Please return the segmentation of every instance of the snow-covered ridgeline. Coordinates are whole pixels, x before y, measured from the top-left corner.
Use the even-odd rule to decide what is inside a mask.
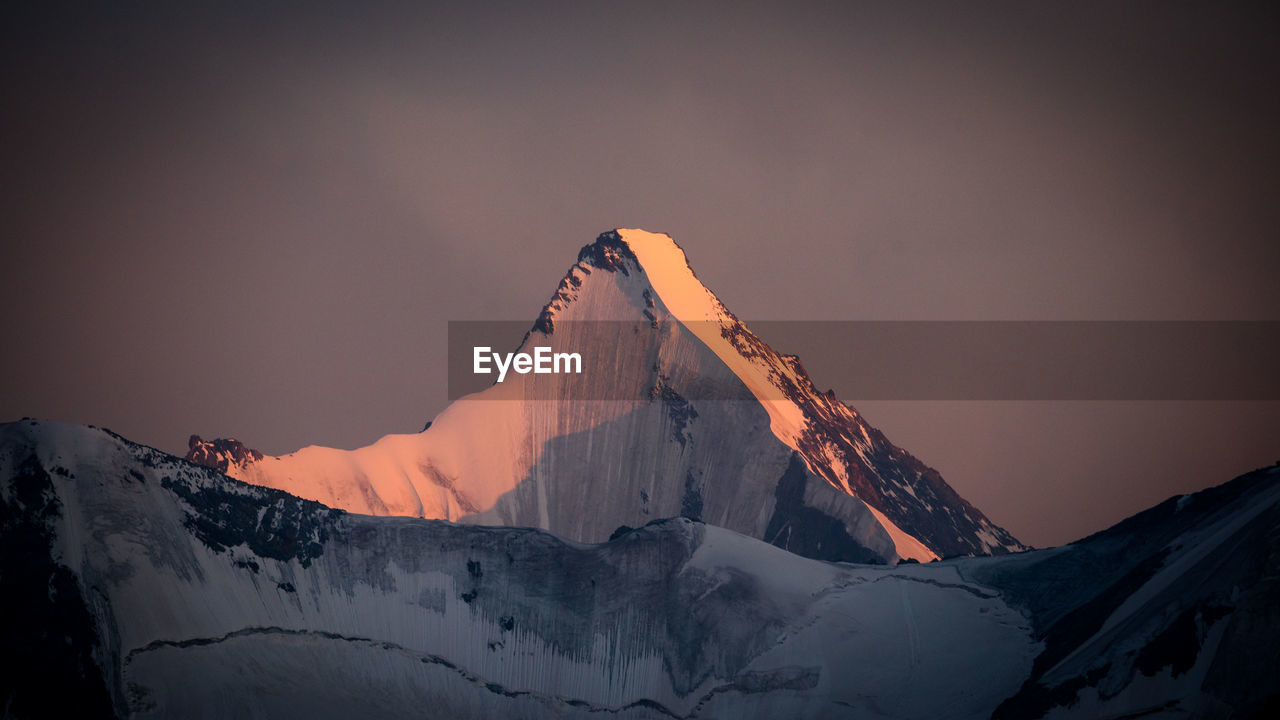
[[[664,521],[598,546],[573,544],[534,530],[458,526],[436,521],[352,516],[232,480],[97,430],[27,421],[0,427],[0,471],[5,479],[30,466],[59,501],[52,553],[74,571],[103,643],[100,658],[120,710],[140,716],[181,717],[305,710],[326,718],[361,709],[374,715],[400,715],[426,703],[461,715],[588,716],[605,709],[636,717],[706,717],[765,712],[794,717],[842,715],[851,707],[885,707],[902,717],[933,717],[945,709],[964,717],[983,717],[1022,680],[1035,647],[1023,617],[988,589],[962,581],[953,571],[839,566],[808,560],[725,530],[683,520]],[[937,678],[937,695],[922,696],[916,683],[925,675]],[[982,684],[967,674],[982,664]],[[6,484],[4,502],[18,502]]]
[[[1280,468],[1263,469],[1194,495],[1174,498],[1072,545],[1043,551],[890,568],[816,562],[726,530],[681,519],[660,521],[599,545],[574,544],[536,530],[463,526],[438,521],[354,516],[238,482],[96,429],[25,420],[0,426],[0,547],[24,549],[4,556],[5,637],[21,627],[32,643],[10,647],[10,704],[54,703],[93,685],[60,659],[91,649],[119,715],[218,718],[228,715],[400,717],[427,709],[449,716],[594,717],[603,712],[629,717],[937,717],[1252,716],[1280,696],[1271,656],[1278,645],[1274,558],[1280,555]]]

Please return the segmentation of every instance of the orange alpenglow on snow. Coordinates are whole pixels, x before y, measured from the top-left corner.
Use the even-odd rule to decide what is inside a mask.
[[[386,436],[369,446],[349,451],[312,446],[278,457],[249,458],[224,468],[229,475],[357,513],[425,517],[469,523],[534,526],[577,541],[601,542],[621,526],[639,526],[653,519],[680,515],[735,530],[810,557],[867,562],[928,561],[941,556],[1015,551],[1024,547],[958,496],[937,473],[893,445],[849,407],[815,389],[795,358],[781,356],[757,338],[697,279],[683,251],[668,235],[624,228],[604,234],[582,251],[518,351],[580,354],[587,374],[573,376],[576,382],[607,383],[617,400],[576,400],[556,374],[506,374],[505,381],[454,402],[420,434]],[[710,382],[755,402],[687,399]],[[591,334],[591,321],[612,321],[635,329],[609,338]]]

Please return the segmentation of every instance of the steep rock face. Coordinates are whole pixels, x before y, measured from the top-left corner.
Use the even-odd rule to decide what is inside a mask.
[[[69,650],[94,656],[117,716],[136,717],[400,717],[419,716],[541,718],[852,717],[875,711],[905,718],[983,718],[1022,681],[1036,648],[1024,618],[995,593],[935,564],[892,568],[842,566],[805,559],[735,533],[682,518],[657,521],[600,545],[581,545],[532,529],[478,527],[409,518],[354,516],[271,489],[255,487],[94,429],[25,421],[0,427],[0,498],[20,521],[39,527],[43,552],[71,577],[90,631],[77,634]],[[49,616],[36,634],[54,648],[64,646],[61,617]]]
[[[795,357],[779,355],[755,336],[697,280],[682,250],[668,237],[634,230],[608,232],[583,249],[520,346],[526,353],[539,346],[583,355],[584,376],[512,375],[503,383],[454,403],[421,434],[389,436],[355,452],[311,447],[287,455],[213,464],[231,476],[359,513],[401,515],[543,528],[570,539],[601,542],[621,525],[637,526],[657,517],[688,516],[818,558],[892,562],[902,557],[923,560],[960,554],[1000,553],[1024,548],[955,493],[938,474],[890,442],[849,407],[816,389]]]

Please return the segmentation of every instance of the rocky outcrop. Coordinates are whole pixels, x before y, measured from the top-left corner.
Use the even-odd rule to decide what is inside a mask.
[[[261,452],[247,447],[241,442],[233,438],[220,438],[205,442],[199,435],[192,434],[188,442],[188,451],[184,458],[190,462],[217,470],[225,474],[233,467],[244,467],[265,457]]]

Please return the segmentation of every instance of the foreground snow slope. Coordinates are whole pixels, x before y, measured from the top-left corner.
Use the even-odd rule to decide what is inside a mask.
[[[808,560],[730,531],[682,519],[660,520],[596,546],[569,542],[538,530],[480,527],[409,518],[356,516],[233,479],[93,428],[25,420],[0,426],[0,636],[6,639],[0,689],[13,716],[254,717],[482,717],[807,718],[1265,717],[1280,704],[1280,470],[1264,469],[1194,495],[1175,498],[1071,546],[1018,554],[885,568]]]
[[[488,528],[409,518],[356,516],[233,479],[95,429],[25,420],[0,427],[0,473],[6,547],[19,530],[46,543],[20,562],[39,556],[70,575],[92,632],[81,634],[72,649],[88,648],[102,670],[110,711],[129,717],[404,717],[429,712],[442,717],[737,717],[856,717],[875,712],[902,718],[984,718],[1024,681],[1037,650],[1027,619],[989,588],[962,579],[953,566],[844,566],[806,559],[737,533],[681,518],[655,522],[600,545],[576,544],[533,529]],[[63,681],[35,668],[38,677],[13,681],[18,708],[49,701]],[[39,615],[42,591],[25,594],[27,606],[8,623]]]
[[[1001,705],[995,718],[1058,717],[1166,718],[1276,717],[1280,710],[1280,466],[1273,466],[1195,494],[1172,498],[1111,528],[1067,546],[1010,557],[1001,562],[958,562],[963,577],[999,588],[1007,599],[1029,611],[1044,647],[1021,691]]]
[[[387,436],[370,446],[351,451],[312,446],[281,457],[264,457],[228,441],[193,440],[189,458],[240,479],[355,512],[445,519],[480,524],[538,527],[580,541],[603,542],[621,525],[638,526],[653,518],[683,515],[758,538],[813,558],[881,562],[1020,550],[1023,546],[955,493],[937,473],[889,442],[851,408],[815,388],[796,358],[776,353],[740,323],[694,275],[682,250],[666,235],[619,229],[584,247],[521,346],[526,353],[538,346],[582,354],[585,376],[509,375],[504,383],[453,403],[421,434]]]

